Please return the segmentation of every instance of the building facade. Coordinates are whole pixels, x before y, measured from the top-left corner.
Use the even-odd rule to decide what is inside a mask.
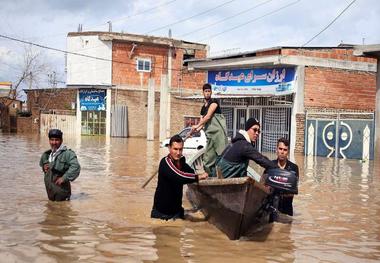
[[[43,132],[60,119],[65,119],[65,126],[69,120],[76,123],[69,125],[69,133],[88,135],[102,135],[120,137],[134,136],[164,139],[182,128],[185,115],[193,116],[197,112],[173,109],[173,105],[184,106],[174,97],[185,94],[192,94],[199,91],[206,78],[206,74],[202,71],[188,71],[183,62],[187,59],[200,59],[206,57],[208,47],[202,44],[167,38],[108,32],[77,32],[67,34],[67,55],[66,59],[67,89],[51,89],[28,91],[29,106],[33,115],[32,127],[39,125],[39,131]],[[55,117],[47,114],[62,115],[63,111],[70,116],[75,114],[75,121],[71,118]],[[188,105],[188,110],[193,107]]]
[[[274,151],[276,142],[279,137],[287,137],[291,142],[291,151],[313,155],[330,156],[348,158],[373,159],[374,118],[376,95],[376,59],[364,56],[359,58],[353,54],[354,46],[346,45],[341,45],[337,47],[312,47],[308,48],[290,47],[278,47],[233,55],[189,61],[188,66],[190,70],[204,70],[208,76],[208,82],[212,84],[213,90],[216,97],[220,97],[225,114],[229,118],[228,126],[229,132],[232,137],[243,125],[245,119],[249,117],[255,117],[261,121],[263,133],[256,147],[263,151]]]

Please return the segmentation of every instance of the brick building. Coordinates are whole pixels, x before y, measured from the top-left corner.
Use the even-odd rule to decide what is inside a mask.
[[[355,55],[354,51],[359,46],[341,45],[334,47],[277,47],[219,57],[206,58],[207,46],[200,44],[165,38],[105,32],[78,32],[68,34],[67,44],[69,53],[67,57],[67,90],[70,94],[55,92],[55,101],[66,101],[65,105],[56,104],[48,109],[60,112],[67,110],[76,116],[71,126],[75,134],[105,134],[109,136],[137,136],[163,139],[183,128],[184,124],[198,116],[201,103],[200,87],[205,82],[212,83],[214,96],[220,98],[223,113],[227,118],[228,133],[232,138],[243,125],[246,119],[252,116],[261,120],[263,133],[256,146],[261,151],[274,151],[277,138],[284,136],[291,140],[291,152],[301,152],[306,154],[350,158],[373,158],[375,118],[377,59],[365,54]],[[33,126],[36,121],[41,132],[48,123],[56,123],[60,119],[70,120],[62,115],[54,122],[50,116],[42,116],[39,121],[34,117]],[[41,111],[41,101],[51,100],[51,95],[40,93],[37,108]]]
[[[148,124],[150,118],[152,126],[148,129],[153,129],[153,136],[163,138],[181,129],[186,115],[198,115],[198,108],[188,102],[181,102],[175,97],[179,95],[199,93],[199,87],[205,82],[206,74],[202,71],[188,71],[184,64],[184,60],[205,58],[207,53],[206,45],[167,38],[108,32],[77,32],[68,34],[67,41],[67,88],[77,89],[77,127],[81,126],[81,134],[104,134],[114,136],[147,136]],[[151,87],[154,106],[150,113],[148,109],[148,87]],[[174,104],[179,106],[188,105],[182,111],[173,109]],[[99,106],[95,103],[91,106],[88,100],[99,100]],[[103,122],[98,125],[99,121]]]
[[[15,92],[12,88],[12,82],[0,82],[0,130],[4,132],[17,132],[17,115],[22,112],[22,102],[15,98]]]
[[[58,127],[64,130],[65,134],[70,133],[76,133],[77,131],[76,127],[71,127],[76,125],[76,119],[70,121],[74,122],[70,124],[68,120],[69,116],[75,116],[76,114],[77,89],[69,88],[57,88],[53,89],[31,89],[23,90],[26,92],[28,100],[26,110],[32,115],[28,117],[19,117],[17,120],[17,133],[47,133],[48,129],[52,127]],[[67,126],[71,129],[69,131]]]
[[[232,137],[242,127],[245,119],[252,116],[261,121],[263,133],[256,147],[263,151],[274,151],[277,138],[281,136],[290,138],[292,151],[315,155],[349,158],[373,158],[374,132],[375,127],[374,118],[376,95],[376,59],[368,56],[357,57],[353,54],[354,46],[350,45],[340,45],[336,47],[310,47],[306,48],[292,47],[278,47],[221,57],[202,59],[193,59],[188,62],[188,68],[207,72],[209,81],[212,85],[215,96],[220,98],[224,113],[227,117],[229,133]]]
[[[4,98],[0,98],[0,130],[4,132],[16,132],[18,127],[17,124],[17,118],[20,111],[21,114],[22,106],[22,102],[18,100],[14,99]]]

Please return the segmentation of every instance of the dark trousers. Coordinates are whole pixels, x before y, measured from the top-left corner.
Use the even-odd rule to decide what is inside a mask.
[[[44,177],[44,180],[47,193],[49,200],[54,201],[63,201],[70,200],[71,192],[71,187],[70,182],[66,182],[60,185],[55,184],[56,179],[57,180],[58,176],[49,171]]]
[[[161,219],[163,220],[167,220],[174,219],[172,220],[179,219],[184,219],[184,211],[183,209],[179,212],[175,214],[169,215],[162,213],[156,209],[154,207],[151,212],[151,218]]]

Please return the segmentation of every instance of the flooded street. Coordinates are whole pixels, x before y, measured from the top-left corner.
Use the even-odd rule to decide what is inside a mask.
[[[0,262],[151,262],[155,261],[162,262],[380,262],[380,161],[361,162],[357,160],[346,160],[329,158],[296,156],[295,161],[299,165],[301,178],[298,195],[294,201],[295,214],[292,224],[275,223],[250,240],[231,241],[215,227],[205,222],[190,222],[186,221],[164,222],[149,219],[156,182],[152,181],[144,190],[140,186],[156,171],[159,159],[166,154],[166,149],[159,149],[159,142],[147,142],[143,139],[129,138],[113,138],[109,139],[94,137],[64,138],[64,143],[76,152],[82,167],[81,174],[72,185],[72,200],[68,202],[52,202],[47,199],[42,172],[38,164],[41,153],[49,148],[47,137],[0,134],[0,179],[1,183],[0,200]],[[189,209],[189,204],[185,200],[184,207]]]

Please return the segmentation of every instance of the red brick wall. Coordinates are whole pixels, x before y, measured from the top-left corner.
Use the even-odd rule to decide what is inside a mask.
[[[65,88],[63,89],[57,89],[51,90],[43,89],[45,90],[27,91],[27,97],[28,109],[31,111],[32,115],[31,117],[32,121],[30,133],[39,133],[40,128],[39,125],[40,114],[41,110],[67,110],[71,109],[71,103],[76,101],[76,95],[77,89],[71,89]]]
[[[304,104],[305,108],[325,108],[338,109],[374,111],[375,107],[376,85],[376,77],[375,73],[343,70],[314,67],[306,67],[305,70],[304,95]]]
[[[171,103],[172,101],[171,122],[171,128],[170,130],[172,135],[173,135],[178,132],[184,128],[184,117],[187,116],[192,116],[199,117],[200,115],[200,110],[202,106],[202,102],[200,101],[188,100],[179,99],[172,97]]]
[[[202,88],[203,84],[207,82],[207,76],[206,72],[202,71],[191,71],[183,70],[181,73],[181,78],[180,76],[181,81],[180,86],[186,89],[196,89],[202,91]]]
[[[147,91],[117,90],[117,98],[116,95],[115,90],[112,90],[112,96],[113,104],[123,105],[127,105],[128,109],[128,135],[132,137],[147,137],[147,109],[148,95]],[[155,110],[154,137],[158,139],[159,133],[159,99],[160,95],[157,91],[155,94]]]
[[[132,137],[146,137],[147,133],[146,131],[147,127],[147,91],[118,90],[117,93],[117,104],[128,106],[128,134]],[[178,99],[173,96],[171,98],[171,106],[170,119],[171,121],[170,134],[174,134],[183,129],[184,123],[184,116],[199,116],[200,109],[202,105],[201,102],[197,102],[193,100],[186,100]],[[154,125],[155,129],[154,134],[155,139],[159,139],[160,105],[160,94],[156,91],[155,98],[155,121]],[[115,92],[113,89],[112,97],[114,104],[116,101]]]
[[[141,86],[140,73],[136,69],[136,58],[143,58],[150,59],[152,63],[152,71],[143,73],[142,89],[148,85],[149,78],[154,78],[156,90],[158,90],[161,84],[161,74],[168,74],[168,48],[164,46],[157,46],[145,44],[139,44],[134,48],[133,56],[129,59],[129,55],[133,45],[129,43],[113,43],[113,61],[122,61],[122,63],[113,62],[112,83],[115,85]],[[184,50],[177,48],[173,50],[172,57],[172,87],[175,88],[179,87],[182,88],[193,89],[200,86],[204,83],[206,76],[205,72],[191,72],[183,71],[183,60]],[[206,50],[195,50],[195,58],[202,58],[206,57]]]
[[[354,61],[372,63],[376,63],[376,59],[367,57],[358,57],[353,55],[353,49],[337,48],[331,49],[305,49],[307,48],[299,49],[286,49],[286,48],[281,50],[281,55],[297,55],[311,57],[330,59],[336,59]]]
[[[33,129],[33,118],[31,117],[18,117],[17,120],[17,133],[33,133],[31,132]]]
[[[36,110],[37,108],[43,110],[70,110],[72,102],[76,103],[76,99],[77,89],[61,88],[63,89],[47,89],[34,91],[30,91],[27,93],[28,101],[27,99],[29,109]]]
[[[0,128],[1,128],[3,132],[9,132],[10,130],[10,119],[9,108],[4,104],[0,104]]]
[[[133,54],[130,59],[130,52],[132,49],[132,43],[120,43],[114,42],[113,47],[112,56],[114,61],[121,61],[126,64],[113,62],[112,69],[113,69],[112,76],[112,84],[117,85],[124,84],[140,86],[140,73],[136,69],[136,59],[141,58],[150,59],[152,64],[152,72],[143,72],[143,86],[146,86],[149,78],[154,78],[156,85],[160,86],[160,78],[161,74],[167,74],[167,57],[168,51],[167,47],[150,46],[142,44],[138,44],[135,48]]]
[[[16,115],[17,117],[17,112],[22,110],[21,109],[21,102],[19,101],[2,97],[4,98],[0,98],[0,128],[1,128],[3,132],[7,132],[16,131],[14,130],[18,127],[14,127],[16,124],[11,123],[11,118],[15,118]],[[13,106],[16,105],[16,108]]]
[[[256,56],[268,56],[279,55],[280,53],[280,49],[274,49],[276,50],[271,50],[259,52],[256,53]]]

